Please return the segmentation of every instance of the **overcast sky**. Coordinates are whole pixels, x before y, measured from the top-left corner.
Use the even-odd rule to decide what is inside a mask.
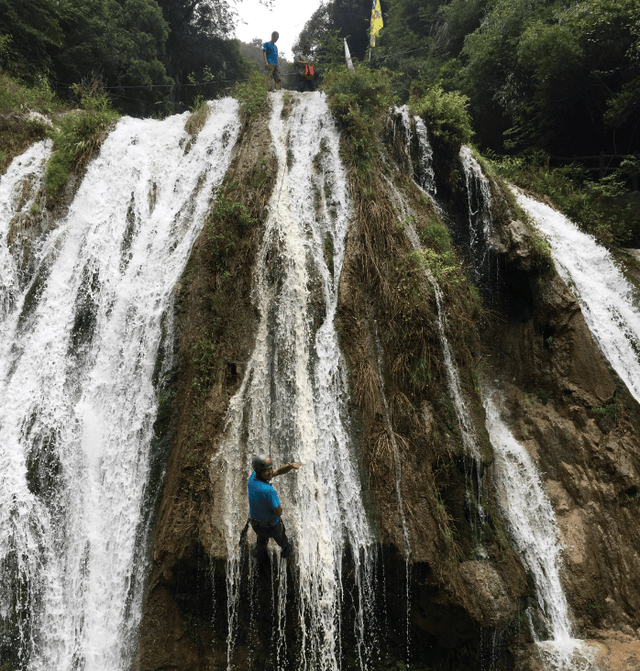
[[[249,42],[257,36],[263,42],[269,41],[271,32],[278,31],[280,35],[277,45],[280,53],[290,61],[292,60],[292,46],[305,24],[320,4],[322,0],[274,0],[272,10],[267,9],[256,0],[240,0],[235,6],[239,16],[239,20],[236,30],[236,37],[244,42]]]

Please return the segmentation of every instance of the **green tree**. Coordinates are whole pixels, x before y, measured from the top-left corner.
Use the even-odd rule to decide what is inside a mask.
[[[199,94],[207,98],[213,98],[232,85],[235,80],[248,77],[249,67],[240,53],[238,40],[228,40],[234,26],[234,17],[233,12],[226,0],[158,0],[165,19],[169,25],[170,31],[166,44],[168,73],[177,84],[172,93],[172,102],[186,106],[191,105],[193,98]],[[189,76],[201,82],[206,68],[213,74],[210,80],[199,89],[189,85]]]
[[[447,4],[440,7],[441,15],[446,23],[447,28],[448,48],[450,57],[457,57],[462,49],[466,36],[470,34],[480,27],[482,19],[487,9],[488,0],[453,0]]]
[[[52,0],[0,0],[0,30],[5,34],[11,35],[11,39],[4,50],[3,57],[3,66],[8,67],[21,76],[30,79],[48,70],[51,64],[50,50],[63,46],[64,34],[59,22],[59,15]]]
[[[478,132],[484,144],[501,148],[501,132],[507,131],[507,145],[516,148],[533,147],[559,154],[588,153],[600,150],[630,152],[635,144],[631,119],[638,108],[637,85],[633,83],[640,77],[640,62],[638,58],[639,18],[631,3],[620,0],[586,0],[580,3],[559,0],[550,3],[540,0],[525,3],[514,0],[497,0],[484,18],[480,27],[467,36],[462,50],[466,91],[469,95]],[[618,124],[616,138],[607,127],[606,122]]]
[[[347,39],[352,58],[357,61],[365,61],[369,40],[369,25],[371,10],[371,0],[333,0],[321,5],[308,20],[300,34],[298,41],[294,47],[294,51],[305,43],[309,46],[315,62],[322,68],[336,67],[345,63],[344,52],[344,39]]]
[[[154,103],[162,100],[168,93],[172,81],[167,75],[163,61],[165,53],[164,47],[169,29],[155,0],[60,0],[60,22],[65,34],[65,45],[53,57],[56,76],[64,83],[71,84],[93,77],[101,78],[110,95],[114,96],[119,108],[133,114],[142,114],[149,111]]]

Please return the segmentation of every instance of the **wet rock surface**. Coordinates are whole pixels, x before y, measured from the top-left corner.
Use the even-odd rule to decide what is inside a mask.
[[[435,331],[433,296],[404,312],[384,295],[398,278],[392,271],[408,251],[390,204],[381,196],[369,211],[365,198],[356,205],[362,222],[355,222],[348,239],[340,295],[340,342],[349,363],[353,440],[361,451],[367,500],[378,537],[381,621],[387,622],[387,661],[405,660],[408,644],[414,661],[459,671],[486,669],[489,656],[496,671],[534,671],[545,668],[522,613],[532,593],[524,567],[512,548],[497,513],[483,413],[473,388],[472,367],[482,359],[487,379],[503,392],[504,416],[514,436],[537,461],[557,517],[564,553],[563,583],[573,618],[575,636],[586,640],[600,671],[640,670],[640,460],[640,410],[599,352],[569,287],[555,274],[543,272],[532,250],[532,230],[514,214],[497,186],[491,185],[497,200],[493,242],[498,276],[486,280],[496,293],[487,299],[496,309],[482,320],[481,342],[467,347],[463,328],[451,336],[468,398],[474,399],[473,418],[485,451],[481,466],[488,519],[482,530],[474,530],[465,493],[478,476],[465,459],[446,398],[446,376]],[[194,250],[194,263],[180,302],[184,371],[177,403],[181,409],[161,507],[135,670],[212,669],[226,664],[225,542],[219,522],[223,485],[215,468],[203,468],[193,455],[193,397],[189,359],[200,321],[201,301],[218,286],[207,274],[204,236]],[[229,364],[211,386],[201,411],[205,455],[214,454],[228,402],[241,381],[254,325],[248,292],[229,318],[238,328]],[[265,600],[257,611],[243,603],[236,664],[238,669],[269,668],[270,575],[254,587]],[[399,487],[404,505],[411,549],[409,565],[405,560],[405,544],[377,372],[376,337],[379,329],[385,348],[385,381],[401,448],[402,478]],[[406,354],[413,335],[395,327],[413,319],[421,325],[421,354],[430,364],[429,379],[420,387],[410,375],[417,361]],[[254,129],[250,163],[269,153],[268,133]],[[214,613],[201,604],[202,595],[214,595]],[[453,303],[448,309],[455,313],[462,303]],[[260,639],[250,622],[266,635]]]
[[[572,292],[558,276],[552,276],[534,289],[535,309],[485,331],[485,340],[493,352],[489,378],[501,389],[506,402],[502,410],[516,439],[528,450],[539,466],[560,527],[564,564],[562,579],[573,620],[575,638],[587,639],[599,652],[593,669],[636,669],[640,616],[640,601],[637,586],[640,582],[640,511],[637,493],[640,489],[640,440],[638,406],[606,362],[588,330]],[[544,668],[535,662],[534,647],[519,656],[516,668]]]

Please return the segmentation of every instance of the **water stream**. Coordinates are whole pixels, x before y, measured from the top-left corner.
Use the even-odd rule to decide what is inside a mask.
[[[459,155],[461,165],[464,174],[467,200],[468,226],[463,238],[472,261],[472,266],[470,270],[474,283],[479,286],[494,283],[498,277],[498,268],[491,265],[489,252],[492,245],[493,225],[492,197],[490,183],[469,146],[463,145],[460,150]]]
[[[551,503],[545,491],[538,467],[525,448],[515,439],[501,415],[499,408],[504,405],[498,394],[485,388],[483,398],[486,414],[486,425],[494,451],[494,471],[499,505],[511,539],[524,565],[532,575],[535,588],[536,605],[530,605],[526,611],[534,638],[546,668],[550,671],[587,671],[592,668],[595,650],[573,637],[567,602],[561,583],[562,553],[559,530]]]
[[[243,593],[241,552],[237,541],[248,511],[246,488],[252,455],[268,451],[276,465],[297,460],[301,468],[273,481],[283,507],[283,517],[294,551],[287,561],[295,581],[297,613],[286,609],[288,571],[273,543],[269,545],[278,574],[277,601],[277,628],[281,633],[288,622],[296,622],[296,669],[312,671],[338,671],[342,656],[341,609],[344,603],[343,560],[349,552],[356,594],[351,635],[355,637],[359,667],[364,669],[373,650],[373,539],[363,507],[360,478],[352,450],[346,408],[346,373],[335,329],[337,295],[350,209],[344,170],[339,159],[339,136],[322,93],[295,96],[292,114],[283,120],[284,94],[273,94],[270,129],[278,159],[278,174],[255,270],[254,295],[259,318],[256,340],[241,387],[231,400],[222,446],[226,508],[228,621],[228,669],[234,668],[234,653],[237,642],[238,612]],[[247,539],[253,544],[255,536],[251,531]]]
[[[386,428],[392,448],[394,459],[395,487],[404,544],[405,572],[405,605],[406,609],[405,630],[405,644],[407,660],[409,658],[411,642],[410,638],[411,592],[410,588],[411,582],[411,568],[410,564],[411,548],[408,527],[404,509],[402,490],[402,476],[401,455],[392,422],[390,409],[385,389],[383,370],[383,350],[378,333],[376,324],[375,336],[377,359],[377,370],[380,383],[380,388],[384,411]]]
[[[554,261],[559,274],[572,289],[581,307],[586,323],[603,353],[636,400],[640,402],[640,311],[634,300],[634,289],[616,265],[610,253],[591,236],[582,232],[560,212],[523,194],[514,188],[518,203],[532,218],[537,227],[549,243]]]
[[[33,273],[25,278],[21,257],[10,244],[10,219],[31,209],[32,197],[18,205],[25,180],[41,181],[46,147],[38,144],[15,161],[0,182],[0,262],[2,266],[0,346],[0,637],[13,653],[17,667],[31,671],[124,671],[130,668],[140,614],[150,507],[156,493],[148,487],[161,376],[171,362],[173,294],[208,210],[213,187],[222,182],[239,129],[237,103],[230,99],[214,103],[211,116],[187,154],[186,114],[161,121],[122,118],[91,163],[66,217],[32,244]]]
[[[205,220],[213,189],[224,178],[240,126],[235,100],[213,102],[211,116],[192,146],[184,129],[187,114],[159,121],[122,118],[91,164],[67,215],[52,229],[31,232],[29,259],[13,244],[17,233],[26,233],[38,210],[36,201],[51,143],[38,143],[13,162],[0,181],[0,646],[23,671],[129,671],[139,622],[151,508],[155,493],[151,481],[154,433],[163,376],[172,364],[174,290]],[[379,649],[375,610],[375,539],[366,515],[347,411],[347,374],[335,327],[338,293],[351,207],[339,151],[339,135],[322,93],[291,96],[292,112],[283,116],[285,92],[273,94],[270,128],[279,169],[254,273],[253,298],[258,316],[256,339],[240,388],[231,400],[215,468],[224,484],[223,529],[227,546],[227,668],[236,669],[242,604],[258,575],[255,562],[248,563],[249,583],[238,539],[248,511],[246,487],[253,455],[269,452],[276,465],[297,460],[302,468],[275,480],[293,553],[286,563],[270,543],[275,669],[339,671],[348,652],[365,671]],[[560,579],[561,553],[556,522],[535,463],[511,435],[489,393],[484,400],[502,509],[521,557],[535,579],[537,608],[530,611],[532,630],[549,671],[587,671],[591,653],[574,639]],[[550,242],[558,270],[576,291],[592,334],[636,398],[640,401],[640,318],[631,290],[606,251],[551,209],[518,193],[518,199]],[[437,328],[446,369],[447,389],[454,407],[465,456],[472,460],[478,480],[468,487],[468,507],[476,512],[476,526],[483,521],[481,457],[447,332],[444,298],[437,280],[425,264],[424,279],[435,295]],[[470,239],[490,240],[491,206],[489,184],[469,150],[460,152],[467,183]],[[413,131],[419,145],[419,185],[435,204],[436,189],[427,129],[405,111],[409,145]],[[407,651],[410,625],[409,534],[402,501],[400,452],[394,441],[396,486],[406,558]],[[388,180],[414,251],[423,251],[404,198]],[[380,382],[390,439],[394,438],[384,387]],[[295,628],[295,668],[286,646]],[[377,341],[381,382],[383,354]],[[344,650],[346,635],[356,649]]]

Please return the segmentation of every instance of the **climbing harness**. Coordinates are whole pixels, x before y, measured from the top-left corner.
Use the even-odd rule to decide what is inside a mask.
[[[314,76],[314,69],[312,64],[306,64],[305,67],[305,73],[304,75],[305,79],[309,80],[313,80]]]

